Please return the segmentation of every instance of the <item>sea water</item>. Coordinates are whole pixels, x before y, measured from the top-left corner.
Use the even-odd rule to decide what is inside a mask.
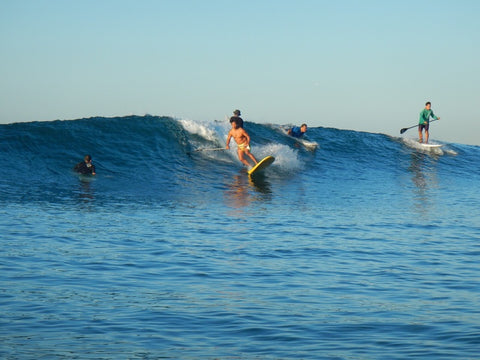
[[[0,181],[0,359],[477,359],[480,353],[480,284],[479,147],[446,143],[440,150],[424,151],[407,138],[310,126],[307,136],[321,145],[312,152],[283,133],[280,126],[245,122],[245,128],[251,137],[252,152],[258,159],[271,154],[277,159],[260,177],[249,178],[236,155],[236,146],[224,151],[207,150],[224,146],[230,125],[224,121],[205,122],[152,116],[134,116],[0,125],[0,164],[3,171]],[[80,177],[71,170],[89,152],[97,169],[96,177]]]

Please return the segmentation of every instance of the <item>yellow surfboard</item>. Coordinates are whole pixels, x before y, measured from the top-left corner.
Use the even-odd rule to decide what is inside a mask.
[[[275,158],[272,156],[267,156],[256,164],[254,167],[247,171],[250,176],[260,172],[266,168],[274,162]]]

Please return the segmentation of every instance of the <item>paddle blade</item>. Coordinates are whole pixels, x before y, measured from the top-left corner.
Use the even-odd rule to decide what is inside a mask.
[[[402,134],[408,130],[408,128],[403,128],[400,130],[400,134]]]

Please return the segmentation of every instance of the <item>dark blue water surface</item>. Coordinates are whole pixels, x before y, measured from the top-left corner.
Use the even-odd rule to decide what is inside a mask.
[[[425,151],[411,139],[327,128],[309,128],[308,139],[321,145],[312,152],[283,133],[279,126],[245,122],[252,141],[252,153],[258,158],[273,154],[277,161],[261,176],[250,180],[237,158],[235,144],[230,151],[206,151],[223,146],[230,126],[227,122],[202,122],[150,116],[124,117],[0,125],[0,165],[4,172],[0,180],[0,358],[16,359],[477,359],[480,352],[480,166],[480,148],[458,144],[446,144],[439,150]],[[71,170],[89,152],[98,170],[95,178],[80,177]]]

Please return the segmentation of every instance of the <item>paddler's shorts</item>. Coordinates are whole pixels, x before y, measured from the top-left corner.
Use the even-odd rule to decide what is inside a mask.
[[[423,124],[419,124],[418,129],[420,131],[422,131],[424,129],[425,131],[429,131],[429,123],[425,123]]]
[[[243,151],[245,150],[249,150],[250,152],[250,146],[246,146],[248,145],[245,143],[241,144],[240,145],[239,143],[238,148]]]

